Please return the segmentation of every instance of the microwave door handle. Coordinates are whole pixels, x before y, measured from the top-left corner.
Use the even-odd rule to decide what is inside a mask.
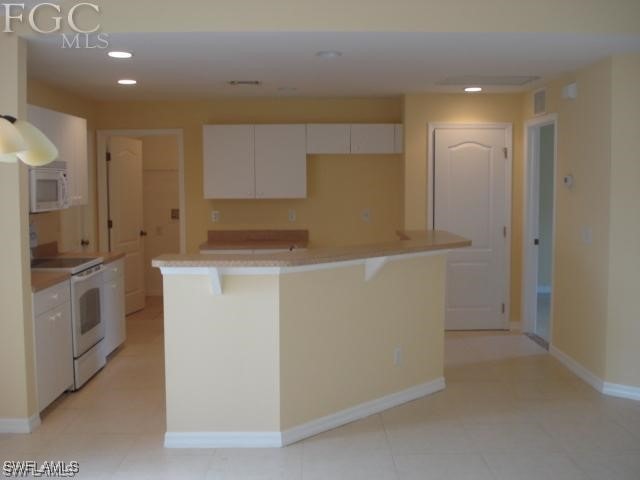
[[[61,195],[60,201],[60,205],[63,209],[69,207],[68,186],[68,179],[65,173],[60,173]]]

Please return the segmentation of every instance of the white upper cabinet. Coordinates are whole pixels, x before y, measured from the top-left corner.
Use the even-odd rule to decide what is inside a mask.
[[[87,131],[87,123],[86,119],[62,113],[36,106],[28,105],[27,116],[29,121],[42,131],[56,146],[59,152],[58,160],[67,162],[67,171],[69,182],[69,197],[71,206],[88,205],[88,167],[87,162],[88,154]]]
[[[348,124],[307,124],[307,154],[349,154],[351,151],[351,126]]]
[[[203,159],[204,197],[209,199],[294,198],[306,198],[306,126],[301,125],[212,125],[204,126],[203,135],[204,141]]]
[[[351,127],[351,154],[382,154],[395,153],[395,124],[353,124]]]
[[[204,198],[212,199],[255,198],[253,125],[205,125],[203,129],[203,159]]]
[[[295,125],[258,125],[254,126],[255,184],[256,198],[262,199],[269,198],[305,198],[307,185],[306,164],[306,130],[305,125],[299,124]]]

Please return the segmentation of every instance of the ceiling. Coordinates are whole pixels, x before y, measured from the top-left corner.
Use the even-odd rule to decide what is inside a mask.
[[[212,32],[208,33],[126,33],[109,35],[109,49],[123,49],[135,53],[131,60],[114,60],[106,56],[106,50],[61,48],[61,37],[48,35],[29,39],[29,76],[89,97],[102,100],[199,99],[224,96],[386,96],[423,92],[461,92],[460,85],[442,85],[449,77],[470,76],[534,76],[540,78],[520,86],[485,86],[485,92],[504,92],[528,90],[545,81],[587,65],[614,53],[640,52],[640,35],[503,33],[317,33],[236,33]],[[260,80],[261,86],[230,86],[227,82],[233,80]],[[316,57],[316,51],[339,50],[343,56],[331,59]],[[133,87],[118,86],[115,81],[122,78],[135,78],[139,84]]]

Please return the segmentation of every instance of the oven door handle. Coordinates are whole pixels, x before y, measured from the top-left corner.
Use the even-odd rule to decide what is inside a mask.
[[[101,266],[102,267],[98,270],[90,274],[85,276],[81,276],[77,275],[71,277],[71,282],[74,284],[81,282],[87,281],[100,274],[105,270],[105,268]]]

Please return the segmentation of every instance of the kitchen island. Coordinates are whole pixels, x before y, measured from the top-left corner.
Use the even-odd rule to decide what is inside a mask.
[[[164,303],[167,427],[165,447],[273,447],[286,445],[444,388],[443,359],[446,251],[471,245],[469,241],[444,231],[399,232],[399,240],[386,243],[257,255],[245,254],[166,255],[153,260],[153,265],[161,269],[164,280]]]

